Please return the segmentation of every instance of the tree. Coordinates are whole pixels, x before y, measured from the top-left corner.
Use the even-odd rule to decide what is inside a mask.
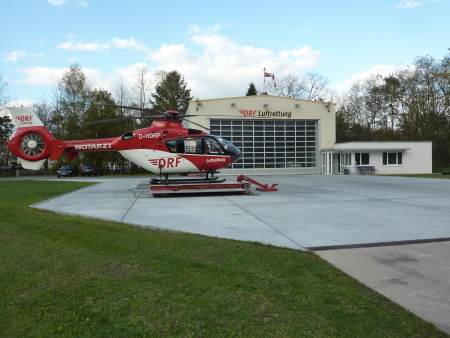
[[[360,140],[361,136],[360,134],[362,128],[357,124],[348,104],[349,100],[348,101],[347,95],[343,95],[338,98],[336,114],[336,142],[340,143],[343,142],[348,142]]]
[[[246,96],[258,95],[255,85],[254,85],[252,81],[249,85],[249,87],[246,93]]]
[[[148,106],[149,100],[151,83],[150,78],[149,70],[147,64],[141,64],[136,67],[137,79],[133,85],[132,90],[134,94],[133,102],[133,106],[140,108],[149,108]]]
[[[329,82],[328,78],[317,73],[310,73],[310,72],[306,74],[306,78],[303,83],[306,90],[307,96],[303,98],[310,100],[327,101],[331,101],[330,92],[328,88],[328,84]]]
[[[331,91],[328,87],[329,80],[325,77],[317,73],[306,73],[306,75],[301,78],[291,74],[278,78],[276,87],[268,89],[268,93],[274,95],[292,98],[305,99],[310,100],[331,101],[332,95]]]
[[[384,78],[384,83],[373,90],[379,91],[383,97],[384,107],[384,118],[386,122],[386,130],[390,129],[389,130],[390,138],[395,140],[395,133],[398,122],[398,118],[402,107],[403,89],[399,79],[395,75],[390,75]]]
[[[129,91],[123,80],[121,78],[120,82],[116,83],[113,89],[114,97],[115,101],[117,105],[126,106],[132,106],[136,107],[138,105],[133,104],[131,96]],[[141,127],[141,122],[137,120],[130,120],[122,122],[124,126],[126,126],[130,130],[137,129]],[[128,110],[120,107],[120,115],[124,117],[129,116],[136,116],[136,111]]]
[[[0,163],[6,165],[8,164],[8,162],[10,154],[7,148],[7,143],[8,143],[13,131],[14,126],[10,117],[6,115],[2,117],[0,115],[0,155],[1,155],[0,159]]]
[[[286,97],[291,98],[305,98],[306,88],[305,83],[296,76],[291,74],[277,79],[277,86],[272,88],[268,89],[268,93],[274,95]]]
[[[54,106],[49,103],[44,99],[41,100],[43,101],[33,103],[32,108],[32,109],[43,123],[49,130],[52,130],[52,123],[54,111]]]
[[[8,83],[4,80],[3,76],[3,72],[0,72],[0,111],[2,111],[5,107],[6,105],[11,99],[8,94],[9,88]]]
[[[402,70],[398,75],[403,88],[402,112],[399,121],[399,126],[404,137],[409,140],[420,140],[433,141],[433,162],[435,166],[441,166],[450,162],[450,96],[450,74],[447,56],[440,62],[431,57],[426,56],[417,58],[414,63],[414,67]]]
[[[90,90],[87,96],[87,108],[83,116],[82,122],[84,126],[82,133],[82,139],[88,139],[109,138],[124,134],[129,131],[127,128],[128,124],[120,121],[103,123],[92,124],[86,125],[90,122],[121,118],[124,117],[121,109],[106,106],[116,104],[110,92],[100,89]],[[116,167],[123,167],[124,159],[118,152],[107,151],[105,152],[87,152],[82,154],[82,161],[86,164],[94,164],[102,168],[110,167],[111,172]]]
[[[132,105],[131,96],[128,89],[123,80],[122,78],[118,83],[116,83],[113,89],[114,97],[115,100],[118,105],[127,106]]]
[[[412,66],[400,69],[386,77],[375,75],[352,84],[350,89],[339,102],[337,113],[337,137],[339,141],[350,139],[356,141],[371,140],[433,141],[433,166],[438,167],[450,165],[450,55],[446,55],[441,61],[428,56],[417,58]]]
[[[71,139],[73,140],[80,139],[82,132],[82,128],[81,121],[87,105],[87,97],[89,90],[86,77],[81,67],[77,64],[73,64],[64,74],[62,79],[58,83],[58,95],[56,105],[56,111],[53,122],[57,125],[58,138],[67,139]]]
[[[53,127],[52,121],[54,120],[53,117],[55,113],[54,107],[43,99],[42,102],[32,104],[32,108],[33,110],[45,126],[51,131]],[[44,175],[48,175],[49,164],[48,158],[44,163]]]
[[[184,114],[188,107],[189,101],[193,98],[190,94],[191,89],[187,89],[187,85],[183,77],[179,72],[174,70],[170,72],[162,72],[160,82],[156,86],[155,93],[151,94],[152,98],[151,102],[153,105],[153,109],[160,111],[174,110]]]
[[[0,115],[0,163],[7,164],[9,159],[10,154],[7,148],[7,144],[12,134],[14,126],[9,116],[6,115],[2,117]],[[8,93],[9,89],[8,84],[3,78],[3,74],[4,73],[0,72],[0,112],[2,112],[6,105],[10,100]]]

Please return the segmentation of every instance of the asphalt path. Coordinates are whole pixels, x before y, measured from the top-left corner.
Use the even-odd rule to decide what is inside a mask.
[[[278,184],[279,192],[258,192],[253,185],[251,195],[216,194],[183,195],[155,198],[145,186],[149,179],[144,177],[110,177],[61,178],[57,180],[95,181],[103,183],[33,205],[34,207],[64,214],[101,219],[173,231],[182,231],[216,237],[258,242],[301,250],[313,250],[324,259],[358,280],[450,334],[450,180],[395,177],[372,175],[280,175],[251,177],[265,184]],[[28,177],[24,179],[43,179],[34,177]]]

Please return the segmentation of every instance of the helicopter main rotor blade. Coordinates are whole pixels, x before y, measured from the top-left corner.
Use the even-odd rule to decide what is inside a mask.
[[[187,120],[188,122],[198,126],[206,130],[210,131],[210,128],[208,128],[202,125],[192,121],[188,120]]]
[[[127,109],[132,110],[136,110],[140,111],[147,112],[155,114],[163,114],[163,113],[152,109],[146,108],[142,108],[126,106],[121,105],[105,104],[101,104],[101,105],[109,107]]]
[[[86,123],[87,125],[91,124],[106,123],[119,121],[123,121],[141,119],[156,119],[160,117],[165,117],[165,115],[155,115],[151,116],[131,117],[133,116],[129,117],[113,119],[97,121],[88,122]]]

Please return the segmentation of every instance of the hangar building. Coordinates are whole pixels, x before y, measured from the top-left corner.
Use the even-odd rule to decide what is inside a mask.
[[[336,143],[336,108],[334,103],[298,99],[267,95],[249,96],[191,101],[186,114],[197,116],[191,118],[192,123],[191,128],[195,128],[195,123],[210,128],[211,134],[221,136],[241,149],[243,156],[229,168],[221,171],[228,174],[244,174],[248,175],[261,174],[360,174],[359,167],[372,165],[378,174],[401,173],[432,173],[431,142],[360,142]]]

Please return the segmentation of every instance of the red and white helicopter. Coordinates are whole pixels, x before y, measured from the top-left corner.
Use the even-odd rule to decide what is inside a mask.
[[[8,149],[21,159],[22,166],[26,169],[39,170],[47,158],[53,161],[58,160],[64,152],[68,153],[68,160],[74,160],[79,152],[106,151],[117,151],[123,156],[135,164],[153,173],[160,175],[160,180],[153,179],[151,189],[155,191],[155,196],[160,196],[159,192],[192,192],[196,189],[202,191],[248,191],[250,185],[242,183],[243,179],[258,185],[260,191],[276,191],[275,186],[262,185],[246,176],[239,176],[237,182],[221,180],[213,176],[219,170],[228,166],[239,159],[241,155],[240,149],[224,139],[197,129],[185,128],[181,122],[185,118],[195,116],[182,114],[175,111],[157,112],[153,110],[115,105],[104,105],[112,107],[144,111],[158,115],[138,117],[129,117],[118,119],[99,121],[104,122],[146,118],[157,119],[147,128],[139,129],[114,138],[67,141],[58,140],[51,134],[38,117],[30,108],[9,108],[13,121],[18,129],[8,144]],[[168,175],[173,174],[200,174],[206,174],[205,178],[195,179],[183,179],[169,180]],[[191,121],[202,128],[206,128]]]
[[[111,138],[69,141],[56,140],[35,113],[29,108],[9,108],[13,121],[18,129],[8,145],[9,150],[21,159],[22,166],[27,169],[39,170],[47,158],[54,162],[65,152],[69,153],[68,160],[73,160],[79,152],[106,151],[117,151],[126,158],[137,165],[153,173],[160,174],[181,174],[214,172],[229,165],[239,159],[241,151],[229,142],[220,137],[209,134],[200,130],[183,127],[181,120],[194,115],[184,115],[172,110],[155,116],[131,117],[121,119],[107,120],[97,122],[107,122],[130,119],[153,118],[160,118],[152,122],[150,127],[136,130],[117,137]],[[154,113],[155,111],[147,109],[110,105],[119,108],[139,110]]]

